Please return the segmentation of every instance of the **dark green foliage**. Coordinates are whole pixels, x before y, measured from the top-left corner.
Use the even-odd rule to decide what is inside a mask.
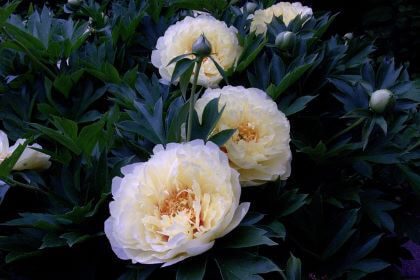
[[[23,149],[19,149],[0,165],[0,278],[89,279],[235,279],[283,278],[288,279],[360,279],[368,275],[380,279],[395,270],[401,259],[406,256],[401,246],[409,239],[420,244],[420,116],[418,109],[420,98],[420,82],[411,80],[407,66],[387,57],[374,59],[375,46],[367,37],[344,38],[326,35],[339,15],[322,14],[312,18],[297,17],[286,27],[278,17],[269,25],[267,36],[249,34],[249,12],[240,9],[241,1],[192,1],[188,0],[154,1],[86,1],[77,6],[61,3],[26,6],[15,1],[0,8],[0,129],[7,133],[12,143],[20,137],[37,141],[52,158],[51,169],[41,172],[30,171],[10,172]],[[164,85],[159,82],[158,71],[150,64],[150,57],[158,39],[171,24],[191,13],[192,9],[206,11],[238,29],[238,37],[244,51],[233,69],[219,69],[225,79],[220,83],[260,88],[270,95],[290,120],[293,157],[291,177],[286,181],[277,181],[257,187],[243,188],[241,201],[251,201],[251,209],[238,228],[216,242],[214,248],[204,254],[166,268],[155,265],[141,265],[119,260],[112,252],[103,231],[104,220],[109,216],[108,207],[112,178],[120,175],[121,166],[148,159],[155,145],[185,141],[185,124],[188,116],[189,80],[197,59],[188,54],[175,59],[176,69],[173,79],[179,85]],[[200,120],[196,112],[193,117],[192,138],[213,141],[221,147],[236,131],[212,132],[224,109],[215,98],[206,107]],[[393,91],[395,103],[382,114],[374,113],[369,106],[370,95],[379,88]],[[296,45],[286,50],[274,46],[276,35],[286,30],[296,33]],[[265,7],[276,1],[261,1],[258,7]]]

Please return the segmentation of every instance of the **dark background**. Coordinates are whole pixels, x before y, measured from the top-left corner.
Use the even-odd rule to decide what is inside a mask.
[[[410,71],[414,77],[420,77],[420,59],[418,53],[420,49],[420,0],[349,0],[345,1],[341,0],[301,0],[302,3],[313,8],[314,11],[319,12],[331,11],[334,13],[340,13],[332,27],[330,34],[338,34],[343,35],[349,32],[353,32],[356,36],[365,35],[376,41],[377,50],[375,54],[377,58],[384,55],[391,56],[395,56],[397,61],[401,63],[410,62]],[[50,0],[51,1],[37,0],[33,1],[23,0],[19,8],[24,9],[31,3],[35,5],[41,6],[45,3],[52,3],[57,4],[57,2],[66,3],[67,1],[62,0],[58,1]],[[0,0],[0,4],[7,1]]]
[[[348,32],[354,32],[355,35],[366,35],[375,40],[377,49],[376,56],[388,55],[396,57],[397,61],[410,63],[410,70],[418,79],[420,71],[420,60],[419,56],[420,46],[420,0],[354,0],[350,1],[324,0],[305,0],[305,4],[312,7],[314,11],[326,11],[341,12],[336,20],[336,24],[332,26],[333,31],[342,35]]]

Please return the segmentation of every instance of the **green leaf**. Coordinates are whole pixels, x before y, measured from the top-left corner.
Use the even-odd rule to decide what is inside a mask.
[[[291,104],[285,108],[280,108],[281,111],[287,116],[289,116],[298,112],[306,108],[307,104],[317,97],[317,95],[313,96],[303,96],[298,98]]]
[[[68,97],[71,90],[75,84],[77,84],[83,74],[85,70],[83,68],[71,74],[65,73],[67,74],[61,74],[56,77],[53,84],[55,88],[67,98]]]
[[[188,102],[180,106],[182,107],[178,109],[169,126],[167,137],[168,143],[173,142],[180,142],[181,140],[181,132],[182,124],[186,123],[189,108],[189,104]]]
[[[61,229],[63,225],[66,225],[72,223],[68,220],[52,214],[40,213],[20,213],[21,218],[14,219],[0,224],[1,225],[8,226],[31,227],[44,230],[51,231],[55,231]]]
[[[270,236],[277,238],[280,238],[284,240],[286,236],[286,230],[284,225],[280,222],[276,220],[274,220],[274,221],[267,225],[267,227],[271,232],[270,231]]]
[[[406,177],[410,183],[410,184],[414,191],[418,194],[420,194],[420,175],[417,173],[413,171],[408,167],[401,164],[399,164],[397,165]]]
[[[17,162],[27,146],[30,140],[26,140],[24,143],[19,145],[10,156],[3,160],[0,164],[0,178],[5,178],[9,175],[16,163]]]
[[[236,131],[236,129],[227,129],[222,131],[221,131],[216,134],[212,135],[208,140],[218,145],[219,147],[224,145],[234,134]]]
[[[185,260],[179,265],[176,276],[176,280],[199,280],[203,279],[205,274],[207,263],[207,257],[205,256],[195,256],[195,257]]]
[[[52,248],[65,246],[66,244],[65,240],[62,239],[54,233],[48,233],[43,237],[41,247],[40,245],[39,249]]]
[[[221,241],[222,247],[229,248],[244,248],[257,246],[262,245],[266,245],[270,246],[277,245],[277,243],[273,241],[268,237],[266,235],[268,231],[252,226],[240,226],[230,233],[226,238]]]
[[[394,230],[394,222],[392,216],[386,212],[399,208],[400,205],[390,201],[379,199],[381,193],[372,191],[372,192],[365,193],[362,197],[362,208],[367,214],[373,223],[380,228],[386,229],[391,232],[395,231]]]
[[[375,120],[373,119],[369,119],[365,124],[363,127],[362,132],[362,136],[363,150],[365,150],[369,141],[369,137],[371,133],[373,130],[375,124]]]
[[[15,0],[13,1],[8,3],[1,7],[0,8],[0,27],[4,26],[3,25],[11,15],[16,9],[17,7],[21,2],[21,0]]]
[[[286,272],[287,280],[300,280],[301,278],[301,262],[299,258],[296,258],[292,253],[287,263],[286,270]]]
[[[102,120],[87,126],[82,129],[79,135],[77,143],[82,150],[86,156],[91,156],[91,154],[96,144],[99,142],[102,130],[104,126],[104,122]]]
[[[275,100],[291,86],[299,79],[311,68],[312,64],[313,63],[307,63],[309,64],[304,64],[295,68],[284,76],[279,85],[273,87],[268,90],[267,91],[268,94]]]
[[[154,144],[166,144],[166,138],[163,123],[163,101],[160,97],[155,104],[152,113],[150,113],[145,104],[138,102],[134,103],[135,107],[141,112],[146,121],[145,126],[146,130],[144,131],[152,134],[160,141]]]
[[[44,135],[56,141],[74,153],[74,154],[79,155],[82,151],[75,141],[67,135],[63,135],[63,133],[59,131],[56,131],[50,128],[34,123],[30,124],[32,126],[39,131]]]
[[[196,63],[195,60],[194,60],[187,58],[183,58],[176,62],[176,64],[171,78],[171,83],[173,83],[176,81],[183,75],[185,75],[186,77],[189,72],[190,74],[187,80],[189,81],[191,77],[191,74],[193,70],[195,63]]]
[[[278,205],[282,205],[281,206],[280,210],[276,213],[278,217],[283,217],[289,215],[293,213],[299,209],[304,205],[307,203],[307,199],[308,195],[306,194],[299,194],[297,189],[293,189],[295,190],[288,191],[283,193],[279,199],[279,201]]]
[[[354,210],[349,211],[344,218],[343,217],[344,222],[335,236],[328,245],[324,251],[322,255],[322,259],[326,259],[330,257],[338,251],[345,243],[355,232],[357,230],[353,229],[352,229],[355,224],[356,221],[358,216],[358,210],[352,209]]]
[[[89,239],[93,236],[92,235],[80,233],[78,232],[70,232],[68,233],[67,233],[60,235],[60,239],[61,238],[65,239],[69,247],[71,247],[78,243],[80,243]]]
[[[381,128],[385,135],[387,134],[387,123],[385,119],[381,116],[377,116],[379,117],[375,117],[375,121],[377,125]]]
[[[190,84],[190,80],[194,70],[195,64],[196,63],[192,63],[181,75],[180,79],[179,80],[180,88],[182,95],[185,101],[187,99],[187,95],[188,85]]]
[[[234,280],[257,279],[263,279],[257,275],[271,272],[280,271],[276,264],[266,257],[260,256],[243,251],[239,252],[227,252],[220,255],[216,256],[215,261],[224,280]]]
[[[378,259],[365,259],[351,266],[351,270],[352,269],[360,271],[367,273],[371,273],[383,270],[384,269],[390,265],[390,264],[382,260]]]
[[[229,82],[225,71],[224,70],[217,62],[212,56],[209,56],[209,57],[212,61],[220,74],[223,78],[226,83],[228,84]]]
[[[218,108],[219,98],[215,98],[208,102],[205,108],[204,108],[200,124],[196,111],[194,111],[192,133],[191,137],[193,141],[195,139],[200,139],[207,140],[209,136],[212,132],[220,118],[223,113],[224,107],[219,111]]]
[[[71,120],[54,116],[52,122],[56,128],[60,131],[65,135],[69,136],[72,140],[77,140],[78,131],[78,127],[77,123]]]
[[[10,186],[2,181],[0,179],[0,206],[4,200],[7,193],[10,188]]]
[[[179,9],[195,10],[208,12],[212,14],[217,14],[222,11],[228,7],[229,3],[227,0],[215,0],[211,1],[203,0],[169,0],[168,6]]]
[[[14,251],[7,254],[5,258],[5,263],[8,264],[9,264],[18,260],[19,260],[32,257],[41,255],[42,253],[41,251],[23,252],[18,252]]]
[[[247,68],[249,64],[253,62],[264,47],[268,40],[265,36],[259,35],[260,36],[255,36],[255,34],[250,34],[245,38],[244,43],[242,54],[240,56],[238,60],[238,64],[235,70],[239,72],[241,72]]]
[[[161,266],[158,265],[147,265],[145,266],[135,267],[128,270],[117,279],[119,280],[144,280],[149,279],[151,274]]]
[[[70,76],[66,74],[62,74],[58,75],[53,84],[56,89],[66,97],[70,96],[69,95],[69,93],[73,85],[73,83]]]
[[[186,53],[188,54],[183,54],[176,57],[170,60],[170,61],[167,66],[172,65],[170,64],[176,63],[181,60],[190,56],[194,54],[190,53]]]
[[[376,248],[383,234],[379,234],[368,239],[364,244],[359,247],[355,248],[347,257],[347,259],[351,260],[354,262],[362,259],[365,257]]]

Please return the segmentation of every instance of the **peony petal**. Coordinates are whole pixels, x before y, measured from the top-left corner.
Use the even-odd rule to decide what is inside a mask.
[[[239,225],[239,224],[245,216],[248,211],[250,207],[250,203],[248,202],[243,202],[245,203],[241,203],[236,210],[232,220],[228,227],[226,228],[220,237],[222,237],[229,233],[230,232]]]

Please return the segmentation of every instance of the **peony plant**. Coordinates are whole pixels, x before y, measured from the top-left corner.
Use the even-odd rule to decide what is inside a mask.
[[[321,14],[304,4],[274,1],[128,0],[111,1],[73,0],[66,3],[50,2],[43,6],[12,0],[0,8],[0,255],[0,279],[276,279],[381,279],[400,274],[399,263],[410,256],[404,246],[408,240],[420,244],[419,201],[419,83],[412,80],[406,64],[399,65],[393,58],[377,56],[373,42],[363,36],[330,33],[337,15]]]

